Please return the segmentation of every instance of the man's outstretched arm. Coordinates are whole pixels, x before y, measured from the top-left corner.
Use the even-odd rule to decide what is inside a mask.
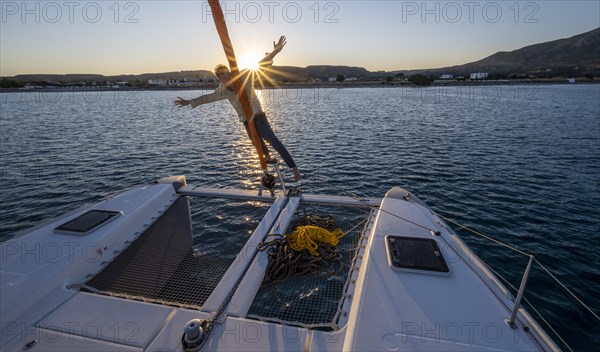
[[[216,90],[208,94],[202,95],[194,99],[188,100],[180,97],[176,97],[179,98],[173,102],[178,106],[181,107],[191,105],[193,109],[199,105],[210,103],[225,99],[226,97],[221,86],[219,86]]]
[[[259,62],[259,66],[262,70],[269,67],[273,64],[273,60],[276,55],[281,51],[286,44],[287,40],[285,36],[281,36],[278,41],[277,44],[274,40],[273,45],[274,48],[272,52],[268,53],[266,53],[266,56]]]

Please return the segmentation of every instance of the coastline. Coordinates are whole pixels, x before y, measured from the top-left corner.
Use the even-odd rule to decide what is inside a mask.
[[[420,86],[401,81],[388,82],[382,81],[331,82],[286,82],[275,85],[267,85],[256,88],[259,89],[290,89],[335,88],[339,89],[348,88],[405,88],[409,87],[414,88],[440,87],[463,86],[496,86],[501,85],[505,86],[516,85],[549,85],[553,84],[566,85],[600,84],[600,79],[588,79],[570,82],[566,79],[524,79],[522,80],[493,80],[471,81],[460,81],[452,80],[444,81],[438,80],[427,86]],[[199,85],[150,86],[136,87],[127,86],[117,87],[90,87],[72,86],[58,87],[14,88],[0,88],[0,93],[50,92],[79,92],[84,91],[89,92],[106,91],[110,92],[129,91],[170,91],[193,90],[209,90],[214,89],[219,85],[212,83]]]

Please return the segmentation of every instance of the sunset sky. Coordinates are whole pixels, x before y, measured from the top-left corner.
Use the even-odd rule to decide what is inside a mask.
[[[442,67],[478,60],[499,51],[511,51],[531,44],[573,36],[600,27],[600,1],[516,1],[226,1],[222,3],[232,40],[240,61],[259,56],[272,49],[272,41],[285,34],[289,43],[276,59],[275,65],[305,66],[321,64],[361,66],[373,71]],[[226,60],[206,1],[2,1],[0,29],[0,76],[37,73],[94,73],[107,75],[209,69]]]

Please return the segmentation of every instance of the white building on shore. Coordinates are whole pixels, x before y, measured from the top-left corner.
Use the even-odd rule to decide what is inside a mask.
[[[151,85],[158,85],[163,86],[167,85],[167,81],[164,79],[150,79],[149,81],[148,79],[148,84]]]
[[[470,75],[470,79],[473,80],[482,80],[487,78],[488,77],[488,73],[483,73],[480,72],[476,73],[471,73]]]

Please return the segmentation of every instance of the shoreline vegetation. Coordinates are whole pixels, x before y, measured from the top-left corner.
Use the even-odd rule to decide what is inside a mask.
[[[562,78],[538,79],[515,79],[493,80],[436,80],[423,84],[416,84],[406,81],[358,81],[314,82],[281,82],[276,84],[257,86],[256,89],[289,89],[334,88],[338,89],[343,88],[386,88],[393,87],[416,88],[439,87],[466,86],[524,85],[543,84],[563,84],[567,85],[580,84],[596,84],[600,83],[600,78],[586,78],[572,79],[560,77]],[[211,90],[217,88],[217,83],[204,83],[193,85],[133,85],[95,86],[61,85],[34,86],[22,87],[0,88],[0,93],[50,92],[109,91],[168,91],[191,90]]]

